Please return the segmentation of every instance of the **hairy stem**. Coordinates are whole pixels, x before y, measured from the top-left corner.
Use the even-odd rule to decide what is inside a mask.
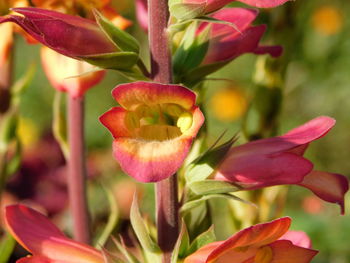
[[[69,170],[68,177],[68,186],[70,206],[73,219],[73,225],[74,237],[77,241],[89,244],[91,241],[90,235],[89,220],[86,192],[86,182],[87,172],[85,160],[84,129],[84,97],[74,98],[72,96],[68,96],[68,127],[69,147],[70,147],[68,163]]]
[[[171,56],[169,46],[167,31],[167,25],[169,17],[168,6],[168,0],[148,0],[149,20],[149,40],[151,56],[151,77],[154,81],[166,84],[168,83],[172,83],[172,77]],[[171,254],[177,239],[179,233],[178,218],[178,196],[177,177],[176,174],[169,178],[157,183],[156,186],[156,203],[158,243],[163,252],[163,257],[162,262],[166,263],[170,262]]]

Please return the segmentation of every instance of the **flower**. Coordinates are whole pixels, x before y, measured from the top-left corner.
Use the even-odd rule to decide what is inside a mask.
[[[32,253],[33,256],[23,258],[17,261],[20,263],[32,263],[36,262],[49,263],[69,262],[104,263],[104,259],[101,252],[89,246],[72,240],[68,238],[52,223],[42,214],[34,210],[23,205],[10,205],[5,208],[5,222],[10,232],[17,241],[27,250]]]
[[[114,156],[119,162],[122,168],[125,172],[139,181],[144,182],[156,182],[164,179],[175,173],[182,164],[189,151],[192,142],[204,121],[204,117],[200,109],[195,104],[196,95],[191,91],[184,87],[179,85],[167,85],[149,82],[135,82],[117,86],[112,92],[113,97],[123,107],[114,107],[100,117],[101,123],[108,128],[114,137],[113,148]]]
[[[311,142],[325,136],[335,124],[335,120],[329,117],[321,116],[310,121],[290,131],[282,136],[258,140],[236,147],[231,148],[221,163],[215,171],[214,178],[218,180],[223,180],[231,182],[247,190],[252,189],[256,189],[269,186],[287,184],[296,184],[307,188],[323,200],[333,203],[338,203],[341,207],[341,212],[344,213],[344,196],[348,189],[348,180],[345,176],[333,173],[317,171],[313,171],[313,164],[302,156]]]
[[[235,0],[176,0],[170,0],[170,10],[173,15],[179,19],[190,19],[196,17],[202,16],[213,12],[222,8],[228,4],[235,1]],[[283,4],[289,0],[237,0],[238,1],[246,4],[252,6],[262,8],[270,8],[278,6]]]
[[[184,263],[210,263],[214,262],[219,263],[229,262],[242,263],[271,263],[275,262],[292,263],[308,263],[318,252],[310,248],[311,242],[304,232],[288,231],[292,220],[288,217],[283,217],[267,223],[259,224],[250,227],[240,231],[224,241],[215,242],[204,246],[197,251],[186,258]]]
[[[275,57],[281,56],[282,48],[279,46],[259,46],[259,42],[263,35],[266,29],[266,25],[252,26],[250,25],[255,19],[258,14],[258,11],[254,9],[240,8],[225,8],[210,15],[210,17],[227,22],[232,23],[232,25],[213,23],[202,23],[200,26],[197,34],[199,34],[209,26],[212,26],[210,34],[208,50],[201,64],[202,65],[211,64],[223,61],[230,61],[239,56],[245,53],[252,53],[263,54],[267,53]]]
[[[98,84],[102,80],[105,75],[105,71],[99,70],[96,71],[95,67],[83,61],[78,60],[70,58],[60,54],[53,50],[46,47],[41,47],[41,58],[44,71],[51,84],[55,89],[60,91],[67,92],[74,98],[83,96],[87,90]],[[54,67],[51,65],[55,65]]]
[[[52,49],[64,55],[78,59],[87,56],[95,56],[101,54],[110,53],[118,51],[117,47],[114,44],[100,29],[98,25],[94,21],[76,16],[69,15],[45,9],[26,7],[28,8],[13,8],[14,11],[22,15],[10,15],[0,18],[0,23],[9,22],[14,22],[20,26],[29,34],[38,41]]]

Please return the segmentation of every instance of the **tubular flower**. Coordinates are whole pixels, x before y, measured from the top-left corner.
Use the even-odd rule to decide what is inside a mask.
[[[100,29],[98,25],[93,21],[76,16],[68,15],[44,9],[27,7],[29,8],[14,8],[13,10],[22,15],[10,15],[0,18],[0,23],[7,22],[14,22],[20,26],[29,34],[38,41],[50,48],[64,55],[74,58],[80,59],[87,56],[93,56],[101,54],[110,53],[118,51],[117,47],[114,44]]]
[[[119,162],[122,168],[125,172],[139,181],[144,182],[156,182],[164,179],[172,175],[179,169],[188,153],[192,142],[204,121],[204,116],[198,107],[194,105],[196,97],[194,93],[183,86],[175,85],[167,85],[149,82],[136,82],[117,86],[112,92],[113,97],[123,107],[114,107],[100,117],[101,123],[108,128],[114,137],[113,148],[114,156]]]
[[[222,8],[228,4],[235,1],[235,0],[170,0],[170,10],[172,14],[179,19],[190,19],[195,17],[199,17],[213,12]],[[236,0],[246,4],[252,6],[262,8],[270,8],[278,6],[283,4],[289,0]]]
[[[321,116],[310,121],[290,131],[282,136],[258,140],[236,147],[231,148],[213,175],[215,179],[229,181],[245,189],[256,189],[269,186],[287,184],[296,184],[307,188],[323,200],[333,203],[338,203],[341,207],[341,212],[344,213],[344,196],[349,187],[347,178],[342,175],[327,172],[313,171],[313,164],[302,156],[310,143],[326,135],[335,124],[335,120],[329,117]]]
[[[89,246],[72,240],[66,237],[55,225],[51,223],[49,219],[40,213],[32,209],[22,205],[12,205],[5,208],[5,222],[10,232],[13,236],[24,248],[30,252],[33,256],[23,258],[17,261],[20,263],[62,263],[60,262],[73,263],[83,262],[90,263],[104,263],[104,259],[101,252]]]
[[[232,23],[234,27],[226,24],[216,24],[202,23],[198,31],[198,34],[209,26],[212,26],[210,34],[208,50],[201,64],[202,66],[219,62],[230,61],[244,53],[269,54],[274,57],[277,57],[281,55],[282,49],[280,46],[259,46],[259,42],[266,30],[266,25],[251,26],[252,23],[258,15],[258,11],[253,9],[239,8],[225,8],[212,14],[211,17],[226,22]]]
[[[184,263],[223,263],[227,262],[244,263],[309,263],[318,252],[314,250],[310,249],[310,241],[304,232],[287,232],[291,223],[291,219],[287,217],[283,217],[267,223],[258,224],[240,231],[226,240],[217,242],[211,243],[203,247],[185,259]]]

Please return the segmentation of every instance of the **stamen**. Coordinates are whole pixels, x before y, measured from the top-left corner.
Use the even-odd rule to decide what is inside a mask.
[[[189,129],[192,126],[193,118],[191,114],[187,112],[183,112],[179,117],[177,121],[177,127],[179,127],[182,133],[183,133]]]

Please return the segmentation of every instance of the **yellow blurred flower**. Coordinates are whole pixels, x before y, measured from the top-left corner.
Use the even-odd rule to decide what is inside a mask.
[[[235,88],[226,88],[222,89],[215,93],[210,102],[210,107],[214,115],[218,120],[225,121],[230,122],[228,121],[233,121],[241,117],[245,112],[247,108],[247,100],[242,92]]]
[[[38,141],[39,137],[39,132],[38,128],[35,123],[31,120],[26,118],[20,118],[17,130],[17,134],[21,143],[24,147],[29,147],[33,145]]]
[[[334,6],[329,5],[325,5],[325,6],[320,7],[313,13],[312,20],[312,24],[315,30],[316,30],[322,34],[327,36],[336,34],[337,33],[342,29],[343,25],[343,16],[341,10]]]

